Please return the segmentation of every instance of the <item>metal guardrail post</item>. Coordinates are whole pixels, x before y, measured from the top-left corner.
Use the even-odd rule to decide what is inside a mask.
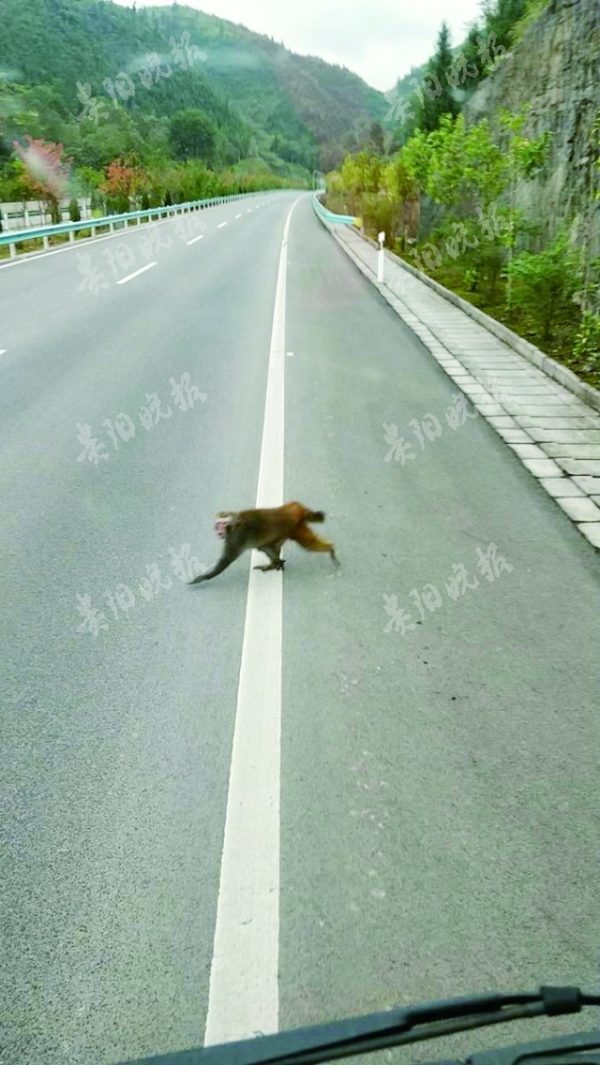
[[[161,208],[150,208],[145,211],[135,211],[113,216],[104,215],[96,220],[92,217],[83,219],[78,222],[66,221],[56,225],[47,225],[33,226],[20,230],[0,233],[0,247],[8,246],[11,260],[17,257],[17,245],[27,241],[42,240],[44,249],[48,249],[50,237],[66,234],[70,243],[74,241],[78,232],[89,230],[93,236],[101,228],[113,233],[120,227],[127,229],[134,219],[138,227],[144,219],[151,223],[156,215],[156,221],[199,210],[216,205],[237,202],[243,199],[263,195],[266,190],[249,193],[239,193],[226,196],[214,196],[203,200],[193,201]]]

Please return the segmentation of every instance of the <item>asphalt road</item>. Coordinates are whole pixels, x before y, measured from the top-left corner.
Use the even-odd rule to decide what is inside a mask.
[[[572,982],[596,989],[600,932],[598,882],[598,576],[595,552],[481,416],[452,429],[444,419],[457,388],[318,223],[305,196],[293,210],[288,249],[285,372],[285,495],[327,512],[324,534],[335,542],[342,567],[290,545],[284,550],[280,808],[279,1021],[282,1028],[472,991]],[[103,252],[142,239],[134,229],[85,246],[109,286],[95,294],[82,286],[77,247],[0,268],[0,630],[2,646],[0,1061],[3,1065],[98,1065],[200,1045],[204,1040],[250,562],[248,555],[212,583],[189,590],[178,576],[170,551],[211,565],[220,551],[212,526],[214,511],[255,505],[279,256],[285,217],[298,194],[285,192],[208,210],[202,240],[152,249],[155,266],[118,285]],[[413,1061],[592,1025],[577,1017],[481,1034],[409,1054]],[[413,444],[413,461],[386,461],[385,423]],[[489,582],[476,564],[492,542],[510,566]],[[393,594],[417,624],[402,637],[383,608]],[[409,422],[436,415],[443,432],[421,448]],[[202,395],[184,412],[171,388],[186,374]],[[473,586],[454,602],[444,585],[462,562]],[[420,612],[410,591],[435,585],[442,606]],[[80,612],[86,603],[105,616],[96,636]],[[104,460],[78,439],[80,425],[104,446]],[[124,441],[115,428],[120,414],[129,415],[136,434]],[[147,263],[137,252],[135,266],[119,269],[121,280]],[[159,419],[151,394],[172,414]]]

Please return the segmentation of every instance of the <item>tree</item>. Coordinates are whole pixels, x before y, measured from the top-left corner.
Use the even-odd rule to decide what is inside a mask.
[[[370,145],[373,151],[380,155],[385,155],[384,130],[379,122],[374,121],[371,125],[369,137]]]
[[[468,97],[478,88],[482,78],[487,76],[488,70],[481,58],[481,45],[485,46],[487,39],[486,28],[477,22],[473,22],[470,26],[465,41],[461,50],[467,65],[478,70],[478,78],[465,77],[464,82],[461,87]]]
[[[455,116],[459,113],[460,108],[454,97],[452,88],[447,76],[452,67],[454,57],[450,44],[450,33],[447,24],[443,22],[437,40],[436,53],[430,62],[421,87],[416,88],[419,103],[415,119],[416,127],[430,133],[437,128],[443,115],[448,114]]]
[[[462,50],[467,62],[478,68],[478,79],[466,78],[463,88],[469,94],[476,90],[482,78],[487,77],[497,64],[508,52],[515,39],[515,30],[521,21],[533,8],[532,0],[484,0],[482,7],[483,22],[476,21],[471,25]],[[483,57],[486,52],[489,57],[485,62]]]
[[[138,149],[141,161],[145,167],[159,165],[163,159],[168,158],[170,154],[169,120],[165,117],[158,117],[152,113],[139,112],[135,116],[135,120],[139,133],[137,140]]]
[[[34,118],[28,122],[28,130],[34,137],[46,139],[53,142],[64,142],[64,135],[65,125],[70,116],[60,88],[56,83],[44,83],[35,85],[27,89],[24,98],[24,103],[27,110]]]
[[[217,129],[214,123],[203,111],[196,109],[187,109],[174,114],[170,121],[170,139],[177,156],[184,160],[191,158],[199,158],[211,162],[215,151],[217,136]]]
[[[484,212],[506,187],[508,176],[505,155],[492,139],[486,119],[468,128],[461,113],[454,122],[448,115],[443,117],[439,128],[429,135],[431,154],[426,190],[433,200],[449,209],[459,218],[472,217],[479,205]]]
[[[407,226],[416,206],[418,207],[419,199],[419,191],[417,181],[400,153],[386,165],[382,175],[382,184],[390,201],[400,215],[400,230],[401,250],[405,251],[407,232]]]
[[[90,167],[80,167],[76,172],[76,184],[78,184],[86,197],[90,197],[92,209],[99,206],[100,196],[100,190],[105,180],[104,174],[102,172]]]
[[[187,202],[202,198],[209,197],[213,188],[215,175],[208,169],[201,160],[191,159],[184,164],[169,169],[167,184],[172,190],[176,188],[183,202]]]
[[[118,158],[111,163],[107,169],[106,179],[100,187],[100,191],[106,195],[111,206],[119,213],[124,213],[130,210],[132,202],[136,200],[139,193],[143,190],[145,183],[145,175],[141,168],[132,159],[122,160]]]
[[[35,197],[44,203],[51,214],[53,224],[61,222],[60,211],[60,203],[66,192],[72,159],[64,158],[64,146],[39,139],[35,140],[26,134],[27,148],[15,142],[13,146],[23,166],[23,178]]]
[[[23,204],[30,198],[31,188],[29,183],[26,179],[24,168],[19,158],[14,158],[4,165],[0,173],[0,202],[22,202]]]
[[[507,163],[509,176],[509,197],[510,201],[509,214],[510,222],[508,235],[506,242],[508,246],[509,264],[506,295],[508,309],[511,305],[513,274],[510,269],[517,232],[517,227],[521,217],[515,206],[516,183],[520,179],[531,179],[541,170],[546,161],[552,136],[548,130],[535,140],[522,136],[522,132],[530,106],[526,103],[517,114],[502,109],[499,118],[501,127],[508,135]]]
[[[584,277],[582,300],[582,311],[583,315],[591,311],[590,302],[590,295],[593,289],[592,282],[592,260],[591,253],[594,218],[600,193],[595,190],[600,176],[600,110],[588,133],[588,199],[586,204],[583,228],[583,243]]]
[[[456,247],[457,231],[462,234],[468,248],[479,248],[475,257],[483,269],[493,291],[502,266],[504,254],[502,248],[480,240],[482,226],[487,225],[486,217],[493,211],[494,225],[502,223],[495,215],[495,201],[505,189],[507,182],[507,164],[503,153],[493,140],[486,120],[467,128],[463,114],[454,119],[449,114],[441,117],[439,128],[427,134],[421,129],[413,135],[401,151],[401,158],[412,175],[420,193],[428,197],[431,204],[444,209],[433,231],[437,239],[449,238]]]
[[[65,143],[81,165],[103,170],[116,158],[124,158],[136,151],[145,154],[147,148],[146,131],[142,120],[138,126],[123,106],[111,108],[109,121],[100,121],[97,126],[89,120],[73,121],[65,132]]]
[[[342,166],[341,177],[344,188],[349,192],[352,206],[351,213],[357,215],[359,203],[363,194],[375,194],[379,192],[382,167],[382,161],[377,155],[362,151],[354,155],[347,156]]]
[[[495,33],[498,41],[508,47],[513,37],[513,30],[519,20],[525,15],[529,0],[484,0],[483,9],[485,17],[487,33]]]
[[[0,73],[0,164],[9,161],[12,151],[12,138],[18,136],[24,136],[27,131],[33,129],[38,118],[38,114],[28,105],[28,91],[25,86],[6,81],[6,74]]]
[[[328,173],[336,170],[342,165],[345,153],[341,145],[335,144],[330,145],[324,145],[320,148],[318,164],[318,168],[325,173]]]
[[[418,240],[421,205],[421,198],[427,187],[432,154],[431,135],[426,134],[423,130],[417,129],[401,149],[400,156],[408,172],[413,179],[416,187],[416,197],[418,201],[418,211],[417,238]]]
[[[569,307],[581,279],[581,268],[578,255],[571,246],[565,233],[560,233],[552,245],[539,254],[523,251],[512,260],[506,271],[514,286],[514,303],[529,312],[539,325],[542,343],[551,339],[553,325],[558,314]]]

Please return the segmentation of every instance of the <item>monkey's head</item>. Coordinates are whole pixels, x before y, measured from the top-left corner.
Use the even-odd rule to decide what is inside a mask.
[[[219,538],[225,539],[227,534],[227,528],[232,519],[232,514],[221,512],[216,515],[215,529]]]

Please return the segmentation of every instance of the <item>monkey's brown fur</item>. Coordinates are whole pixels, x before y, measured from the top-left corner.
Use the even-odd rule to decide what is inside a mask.
[[[298,502],[291,502],[277,508],[249,510],[241,512],[219,512],[215,526],[218,535],[226,541],[222,556],[212,569],[196,577],[190,584],[196,584],[215,577],[230,565],[246,550],[255,548],[263,551],[271,561],[268,565],[254,567],[263,571],[284,568],[285,562],[279,555],[285,540],[293,540],[307,551],[328,552],[334,563],[338,564],[333,544],[321,539],[314,534],[307,523],[321,523],[326,519],[323,512],[310,510]]]

